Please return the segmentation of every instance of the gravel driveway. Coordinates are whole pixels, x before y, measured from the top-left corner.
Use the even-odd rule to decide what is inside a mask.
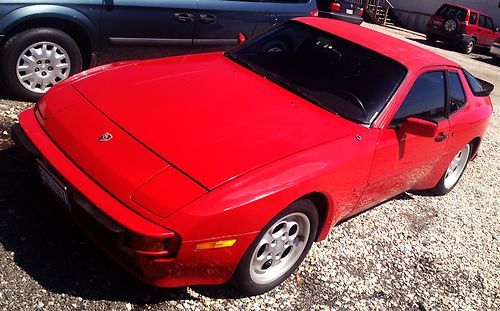
[[[0,93],[0,310],[175,310],[179,309],[194,310],[321,310],[328,309],[351,310],[500,310],[500,254],[498,237],[500,232],[499,216],[500,194],[500,116],[495,112],[478,158],[470,164],[460,184],[449,194],[443,197],[434,197],[419,193],[406,193],[334,227],[327,240],[314,245],[305,261],[290,279],[273,291],[257,297],[239,298],[228,288],[195,287],[175,289],[155,289],[138,282],[118,267],[83,237],[71,222],[67,220],[37,182],[36,176],[12,145],[8,130],[20,111],[31,105],[6,99]],[[468,56],[449,50],[442,46],[435,47],[426,45],[423,37],[417,34],[371,25],[364,25],[401,38],[434,51],[459,63],[479,77],[494,83],[497,87],[492,97],[496,110],[500,105],[500,63],[485,55],[475,54]]]

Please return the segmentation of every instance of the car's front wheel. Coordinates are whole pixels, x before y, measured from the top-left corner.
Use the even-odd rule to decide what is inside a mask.
[[[255,295],[271,290],[288,278],[301,263],[308,252],[315,238],[318,225],[318,215],[315,205],[309,200],[299,200],[290,205],[270,221],[251,245],[240,262],[232,278],[232,282],[244,295]]]
[[[438,183],[432,190],[433,193],[437,195],[444,195],[450,192],[456,185],[463,174],[470,158],[471,152],[472,151],[471,144],[467,144],[458,152],[448,166],[445,172],[441,178]]]
[[[57,83],[82,70],[82,56],[77,44],[70,36],[60,30],[48,28],[36,28],[24,31],[10,38],[2,47],[0,51],[0,77],[7,91],[20,98],[33,101],[38,99],[53,86]]]

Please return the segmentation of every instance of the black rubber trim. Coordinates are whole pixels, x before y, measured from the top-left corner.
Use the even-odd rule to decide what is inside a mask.
[[[40,157],[41,155],[37,148],[35,146],[29,139],[20,125],[21,124],[15,123],[11,128],[12,134],[12,138],[16,146],[24,153],[31,157],[36,158]]]

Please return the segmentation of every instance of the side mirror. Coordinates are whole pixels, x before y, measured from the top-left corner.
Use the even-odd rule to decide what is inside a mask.
[[[402,132],[409,133],[415,135],[427,137],[433,137],[437,134],[438,124],[435,122],[414,117],[410,117],[403,123],[402,128]]]

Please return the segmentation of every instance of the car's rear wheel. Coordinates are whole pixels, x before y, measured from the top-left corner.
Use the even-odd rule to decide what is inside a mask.
[[[256,295],[271,290],[288,278],[299,265],[307,254],[315,238],[318,225],[318,215],[315,205],[309,200],[299,200],[286,208],[269,222],[247,250],[239,264],[232,278],[232,282],[244,295]]]
[[[469,54],[474,50],[475,46],[475,40],[472,38],[470,38],[462,42],[461,43],[460,49],[462,53]]]
[[[0,77],[8,91],[14,95],[23,99],[35,101],[57,83],[82,70],[82,56],[77,44],[70,36],[60,30],[48,28],[34,28],[20,33],[14,36],[7,41],[1,49],[0,54]]]
[[[450,192],[457,184],[464,172],[468,162],[469,161],[472,148],[471,149],[471,144],[468,144],[458,152],[450,163],[445,172],[436,186],[432,190],[433,193],[439,195],[444,195]]]

